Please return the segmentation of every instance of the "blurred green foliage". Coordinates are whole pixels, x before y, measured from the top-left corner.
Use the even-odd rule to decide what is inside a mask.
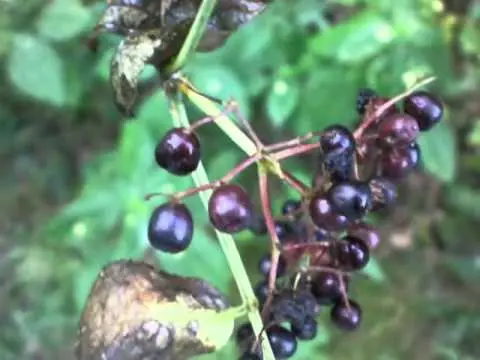
[[[209,95],[224,99],[235,98],[262,138],[272,142],[337,123],[353,125],[357,120],[354,107],[357,88],[371,86],[386,96],[395,95],[420,78],[434,74],[438,80],[430,87],[447,99],[446,122],[420,139],[426,175],[416,175],[404,187],[398,209],[386,218],[372,219],[384,229],[384,245],[367,272],[370,279],[359,279],[353,290],[365,307],[365,327],[356,335],[341,336],[330,328],[325,316],[317,341],[301,345],[296,359],[480,359],[480,322],[478,221],[480,216],[480,109],[477,102],[480,95],[480,5],[474,1],[384,0],[294,1],[276,0],[267,11],[232,37],[226,46],[212,53],[197,55],[184,69],[195,85]],[[194,244],[183,255],[152,254],[146,242],[146,226],[152,207],[162,201],[159,197],[146,202],[142,197],[149,192],[171,192],[192,186],[191,180],[174,178],[154,166],[153,149],[159,137],[172,126],[163,95],[158,90],[143,101],[135,119],[124,122],[112,103],[108,79],[110,57],[118,38],[103,35],[98,53],[91,53],[85,43],[104,4],[96,1],[64,0],[36,0],[27,2],[0,1],[0,57],[2,65],[1,155],[4,160],[0,244],[1,285],[0,290],[0,351],[2,359],[70,359],[78,315],[97,272],[109,261],[125,257],[154,259],[171,272],[204,277],[237,299],[231,277],[198,198],[188,200],[196,221]],[[242,157],[239,151],[215,128],[200,129],[205,150],[204,159],[211,179],[218,178]],[[243,234],[237,238],[253,281],[257,280],[256,263],[268,246],[268,241]],[[309,180],[313,164],[307,159],[288,162],[299,178]],[[203,358],[235,359],[236,350],[232,343],[220,353]],[[146,69],[141,84],[155,91],[155,71]],[[249,172],[239,178],[255,196],[254,173]],[[288,192],[275,185],[275,210]],[[189,109],[193,119],[202,115],[193,109]]]

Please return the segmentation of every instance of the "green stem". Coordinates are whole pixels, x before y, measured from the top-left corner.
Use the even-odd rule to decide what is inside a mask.
[[[215,230],[217,236],[221,247],[225,255],[243,302],[248,307],[248,318],[256,335],[262,334],[262,341],[261,341],[264,359],[271,360],[275,360],[269,341],[265,337],[264,332],[262,332],[263,326],[263,322],[257,306],[258,303],[253,290],[245,268],[232,236]],[[190,126],[183,102],[179,99],[180,94],[176,94],[170,99],[171,111],[175,127],[186,127]],[[210,183],[209,179],[201,160],[196,170],[192,175],[194,181],[196,186],[201,186]],[[206,211],[208,211],[208,200],[212,192],[210,189],[199,193],[200,198]]]
[[[194,52],[200,40],[204,33],[209,19],[212,13],[217,2],[216,0],[203,0],[198,10],[194,21],[185,40],[179,53],[175,59],[169,70],[172,73],[182,68],[185,64],[187,60],[190,56],[192,52]]]

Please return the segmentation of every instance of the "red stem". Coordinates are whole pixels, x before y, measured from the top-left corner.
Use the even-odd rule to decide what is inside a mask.
[[[295,147],[280,151],[272,153],[272,157],[276,160],[278,161],[295,156],[310,152],[311,151],[319,148],[320,147],[320,143],[312,143],[310,144],[305,144],[299,145]]]

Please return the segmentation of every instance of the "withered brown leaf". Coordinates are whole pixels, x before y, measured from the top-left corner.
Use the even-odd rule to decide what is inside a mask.
[[[228,308],[227,301],[220,292],[204,280],[173,275],[156,269],[152,266],[142,262],[122,260],[106,266],[98,276],[89,296],[81,318],[78,342],[76,348],[76,355],[79,360],[184,360],[192,356],[213,351],[227,342],[233,331],[233,320],[217,324],[219,338],[211,339],[211,328],[206,332],[204,328],[212,325],[210,320]]]

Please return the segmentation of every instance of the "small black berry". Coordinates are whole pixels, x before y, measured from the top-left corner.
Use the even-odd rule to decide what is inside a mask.
[[[370,180],[369,184],[372,194],[372,211],[376,211],[382,209],[387,208],[392,205],[396,202],[397,194],[396,185],[391,181],[385,178],[376,177]]]
[[[311,290],[316,299],[319,304],[324,305],[330,304],[338,299],[342,297],[342,291],[341,282],[339,277],[336,273],[330,272],[318,272],[312,280],[311,285]],[[345,288],[347,288],[347,283],[346,278],[343,278]]]
[[[148,238],[151,245],[155,248],[159,250],[171,253],[177,253],[186,249],[191,243],[193,235],[193,222],[191,214],[187,207],[183,204],[175,203],[166,203],[156,208],[151,215],[148,226]]]
[[[283,221],[275,221],[275,231],[277,236],[279,240],[284,240],[290,236],[294,234],[294,232],[290,224],[290,223]]]
[[[335,303],[331,310],[331,319],[334,324],[339,328],[346,331],[352,331],[357,329],[361,325],[362,312],[361,307],[354,300],[348,299],[348,306],[342,299]]]
[[[335,212],[331,204],[323,194],[317,193],[311,200],[309,206],[309,210],[310,216],[314,224],[320,228],[324,229],[328,231],[340,231],[345,229],[349,225],[349,221],[345,215]]]
[[[360,88],[357,93],[356,106],[357,114],[362,115],[365,113],[367,105],[372,99],[373,98],[377,96],[377,94],[373,89],[367,88]]]
[[[356,145],[355,140],[351,131],[347,128],[343,126],[339,125],[334,125],[326,128],[320,137],[320,143],[323,154],[328,155],[333,153],[352,154],[354,153]]]
[[[282,214],[285,215],[298,215],[298,213],[301,207],[301,202],[297,200],[291,199],[287,199],[283,205],[282,210]]]
[[[408,175],[419,166],[421,159],[421,153],[420,148],[417,143],[413,143],[404,147],[391,149],[381,154],[379,168],[381,176],[390,179],[397,180],[405,177]]]
[[[263,305],[267,299],[269,292],[268,284],[268,280],[266,280],[257,284],[257,285],[254,289],[255,296],[256,296],[260,306],[264,306]]]
[[[271,262],[271,256],[270,254],[266,254],[260,259],[259,264],[259,269],[260,271],[263,275],[268,277],[270,272],[272,263]],[[280,256],[278,261],[277,272],[277,276],[280,277],[286,274],[286,264],[285,259],[281,256]]]
[[[425,91],[417,91],[404,98],[404,111],[416,119],[419,125],[420,131],[427,131],[441,121],[443,114],[443,106],[440,100],[434,95]]]
[[[348,271],[353,271],[360,270],[365,267],[368,263],[370,257],[369,254],[369,249],[367,245],[361,240],[355,237],[350,236],[346,236],[343,240],[336,243],[332,250],[334,254],[332,255],[337,261],[339,265],[343,270]]]
[[[210,221],[215,228],[223,232],[230,233],[235,233],[244,230],[251,224],[252,212],[253,206],[249,196],[242,187],[232,184],[227,184],[216,188],[209,199],[208,210]]]
[[[372,207],[372,195],[368,183],[356,181],[351,181],[349,182],[343,182],[335,184],[328,190],[327,197],[332,206],[333,210],[345,216],[350,220],[357,220],[362,218]]]
[[[359,222],[351,226],[348,230],[348,236],[356,238],[360,240],[370,248],[368,249],[373,249],[377,248],[380,242],[380,235],[378,231],[373,226],[363,222]]]
[[[292,357],[295,353],[297,349],[297,341],[295,335],[290,331],[278,325],[272,325],[267,331],[267,335],[269,339],[274,355],[278,358],[282,359],[286,359]]]
[[[311,317],[309,317],[305,319],[305,321],[301,324],[292,324],[291,329],[294,334],[298,339],[303,340],[311,340],[315,338],[317,334],[318,325],[315,319]]]
[[[155,152],[155,158],[158,165],[169,172],[175,175],[188,175],[196,169],[200,160],[201,151],[200,147],[200,143],[195,133],[187,131],[185,128],[174,128],[165,134],[165,135],[156,147]]]
[[[407,145],[415,140],[420,132],[417,120],[408,114],[396,113],[383,118],[378,127],[377,133],[379,144],[391,147],[398,145],[402,146]]]

